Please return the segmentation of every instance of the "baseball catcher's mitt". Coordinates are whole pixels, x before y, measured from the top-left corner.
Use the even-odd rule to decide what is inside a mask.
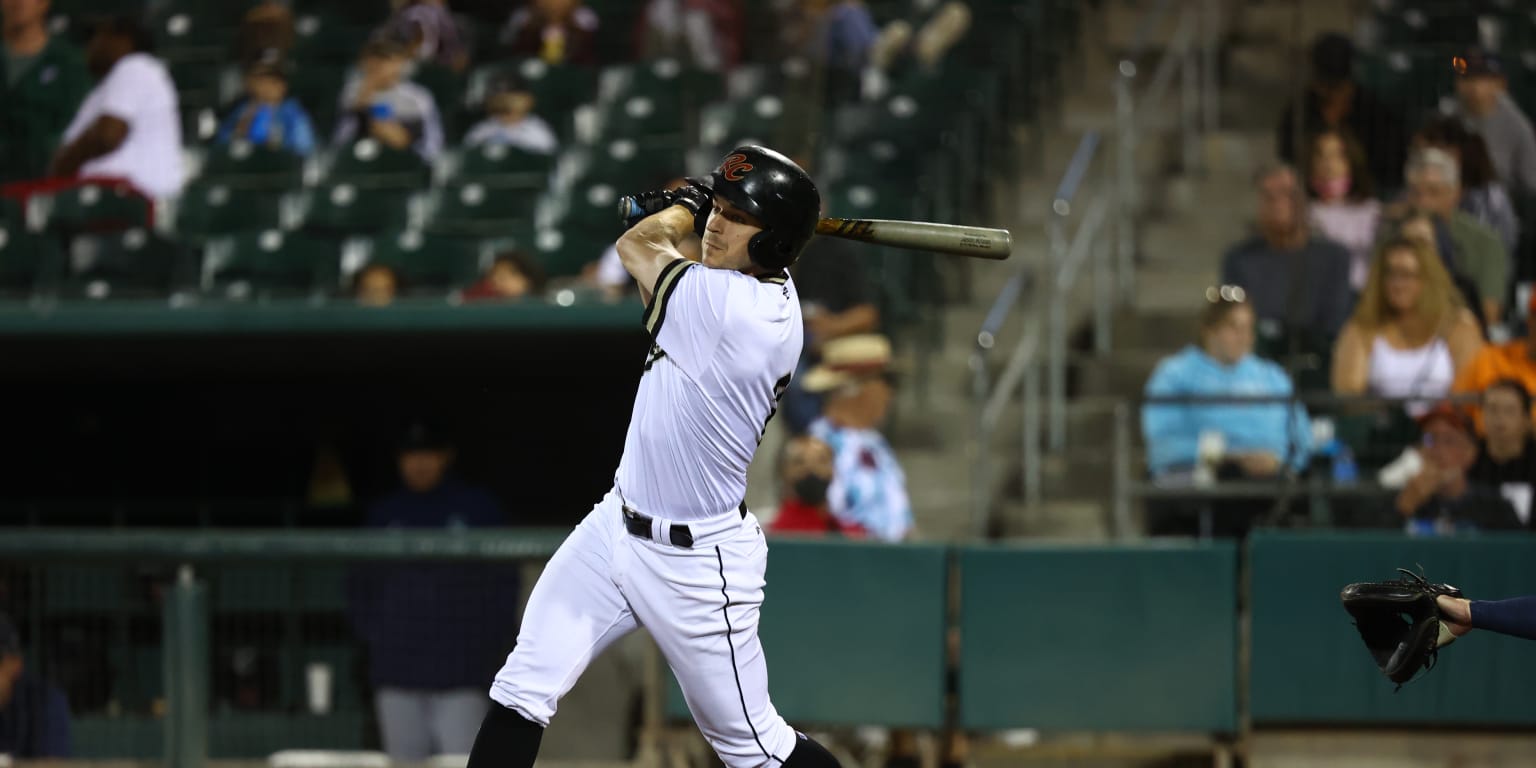
[[[1422,669],[1432,669],[1437,658],[1438,649],[1455,639],[1442,622],[1436,599],[1438,595],[1461,597],[1461,591],[1451,585],[1431,583],[1418,574],[1399,568],[1404,577],[1394,581],[1349,584],[1341,592],[1340,597],[1344,607],[1351,615],[1364,642],[1380,669],[1399,689]]]

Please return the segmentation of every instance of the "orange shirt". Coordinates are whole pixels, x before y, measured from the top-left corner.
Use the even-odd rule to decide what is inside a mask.
[[[1457,376],[1453,384],[1453,393],[1480,393],[1492,384],[1502,379],[1513,379],[1523,384],[1527,391],[1536,394],[1536,363],[1533,359],[1526,339],[1521,338],[1496,346],[1484,346]],[[1474,408],[1473,413],[1479,433],[1483,432],[1480,409]],[[1536,418],[1536,407],[1533,407],[1533,418]]]

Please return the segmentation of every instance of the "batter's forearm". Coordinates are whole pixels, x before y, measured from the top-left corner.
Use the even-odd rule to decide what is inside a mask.
[[[682,206],[673,206],[641,221],[623,235],[615,245],[622,264],[639,285],[644,301],[649,302],[648,294],[661,271],[669,263],[683,257],[677,245],[684,237],[693,235],[693,213]]]

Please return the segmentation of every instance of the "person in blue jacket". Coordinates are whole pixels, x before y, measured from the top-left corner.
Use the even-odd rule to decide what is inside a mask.
[[[298,101],[288,95],[288,73],[281,63],[263,60],[251,65],[245,72],[245,95],[230,109],[213,140],[221,147],[239,139],[256,146],[303,156],[311,154],[315,147],[315,133],[310,117]]]
[[[1255,314],[1241,287],[1219,286],[1207,290],[1207,305],[1201,317],[1198,341],[1160,362],[1145,386],[1146,402],[1141,415],[1149,471],[1154,481],[1166,486],[1193,485],[1200,459],[1202,436],[1220,435],[1221,454],[1213,470],[1217,479],[1276,479],[1288,473],[1301,472],[1313,452],[1309,417],[1300,402],[1277,400],[1255,403],[1219,402],[1174,402],[1179,398],[1287,398],[1293,395],[1293,383],[1277,364],[1254,356]]]
[[[67,758],[71,756],[71,726],[69,705],[63,692],[25,668],[19,633],[7,615],[0,612],[0,755],[22,760],[54,758]]]

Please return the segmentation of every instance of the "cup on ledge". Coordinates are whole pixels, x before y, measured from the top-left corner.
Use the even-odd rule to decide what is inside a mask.
[[[1207,487],[1215,483],[1216,469],[1225,458],[1225,437],[1223,433],[1215,430],[1207,430],[1200,433],[1197,445],[1197,457],[1193,480],[1196,487]]]
[[[305,667],[306,679],[306,688],[309,711],[316,715],[325,715],[330,713],[332,708],[332,669],[329,664],[321,663],[310,663]]]

